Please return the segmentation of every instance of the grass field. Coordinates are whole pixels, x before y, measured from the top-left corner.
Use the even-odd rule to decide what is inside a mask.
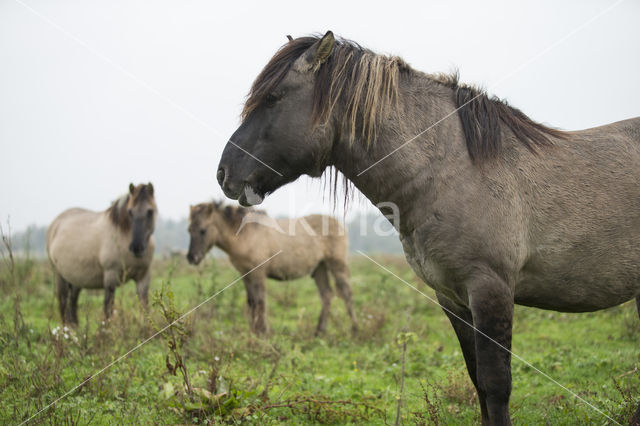
[[[196,269],[182,260],[155,262],[149,314],[139,307],[132,282],[117,290],[115,316],[104,324],[102,312],[103,292],[83,291],[79,304],[80,325],[76,330],[64,331],[59,320],[51,270],[46,262],[18,260],[13,267],[6,256],[0,270],[0,347],[0,424],[22,423],[44,409],[30,423],[59,424],[201,423],[290,424],[324,423],[345,424],[394,424],[400,399],[401,424],[478,424],[479,410],[456,338],[444,314],[437,306],[362,256],[351,258],[353,295],[362,329],[352,338],[343,302],[335,297],[327,335],[317,339],[313,335],[321,304],[312,278],[268,284],[268,316],[272,332],[267,338],[258,338],[248,332],[243,282],[239,281],[170,328],[76,389],[78,384],[122,356],[167,323],[217,292],[240,276],[223,260],[209,260]],[[588,314],[566,314],[516,307],[513,351],[622,424],[627,424],[640,394],[640,325],[634,303]],[[515,424],[615,424],[527,365],[514,358],[511,414]],[[376,260],[432,297],[434,293],[416,278],[402,258],[376,256]],[[62,395],[54,406],[45,408]]]

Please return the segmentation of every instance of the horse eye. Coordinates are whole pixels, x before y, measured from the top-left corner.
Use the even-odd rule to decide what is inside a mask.
[[[134,210],[130,209],[128,211],[129,216],[133,216],[133,211]]]
[[[206,231],[206,229],[204,228],[200,230],[200,235],[203,236],[205,235]]]
[[[278,96],[272,93],[271,93],[267,95],[265,101],[267,107],[271,107],[275,105],[277,101],[282,97],[280,96]]]
[[[147,215],[150,219],[153,215],[153,209],[148,209],[147,211]]]
[[[284,96],[284,92],[280,92],[276,93],[269,93],[265,99],[266,105],[267,103],[267,108],[271,108],[273,106]]]

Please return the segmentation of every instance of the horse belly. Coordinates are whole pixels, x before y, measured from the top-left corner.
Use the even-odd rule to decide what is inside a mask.
[[[63,245],[53,245],[50,251],[50,259],[56,271],[67,281],[75,286],[83,288],[103,288],[103,271],[99,263],[98,258],[80,250],[76,250],[71,247]]]
[[[83,288],[103,288],[103,270],[98,258],[99,244],[100,238],[95,231],[93,222],[78,220],[72,216],[76,211],[71,209],[66,216],[61,215],[52,226],[55,226],[55,231],[47,243],[47,251],[51,262],[56,272],[72,285]],[[82,210],[77,210],[80,215],[84,214]]]
[[[306,253],[302,252],[294,255],[286,256],[279,256],[275,258],[273,263],[269,269],[269,277],[278,280],[286,280],[300,278],[311,274],[320,261],[319,257],[312,253]]]
[[[585,271],[580,271],[578,267],[573,270],[549,268],[545,271],[538,273],[523,271],[515,287],[515,303],[523,305],[564,312],[590,312],[615,306],[632,299],[640,294],[640,275],[627,270],[622,266],[617,269],[594,261],[592,265],[600,266],[600,271],[596,271],[592,268],[585,266]]]

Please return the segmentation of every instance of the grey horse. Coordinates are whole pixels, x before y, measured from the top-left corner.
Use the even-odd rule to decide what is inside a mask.
[[[250,313],[250,329],[258,335],[269,331],[266,316],[266,278],[282,281],[299,278],[309,274],[313,277],[321,297],[322,307],[316,330],[316,336],[326,332],[333,292],[330,283],[330,276],[334,277],[336,290],[344,302],[352,323],[352,331],[357,331],[357,323],[352,300],[352,290],[349,280],[350,273],[348,263],[348,241],[345,230],[336,219],[323,215],[312,215],[294,219],[272,219],[263,212],[213,202],[195,205],[190,207],[189,224],[190,243],[187,259],[192,264],[198,264],[203,260],[207,252],[216,246],[228,254],[231,263],[243,276]],[[260,266],[268,258],[274,259]]]
[[[153,184],[130,185],[128,193],[117,200],[105,211],[96,212],[78,208],[69,209],[59,215],[47,229],[46,238],[47,253],[56,275],[60,314],[63,321],[74,325],[78,323],[77,310],[77,302],[82,288],[105,289],[104,310],[106,318],[110,317],[113,309],[115,289],[121,284],[130,279],[135,279],[138,297],[143,306],[147,307],[150,276],[150,267],[153,257],[155,245],[153,235],[157,213]]]
[[[392,201],[401,211],[396,223],[407,259],[418,276],[434,289],[458,337],[470,376],[478,393],[483,424],[500,425],[511,424],[508,405],[511,391],[510,354],[514,303],[565,312],[584,312],[613,307],[640,295],[640,117],[586,130],[565,132],[537,124],[520,111],[475,88],[458,83],[456,76],[426,74],[412,69],[401,58],[378,55],[349,41],[336,40],[330,31],[322,37],[304,37],[291,40],[279,50],[255,80],[244,108],[241,124],[225,148],[216,175],[225,194],[244,205],[257,204],[269,193],[305,174],[317,177],[332,165],[375,204]]]

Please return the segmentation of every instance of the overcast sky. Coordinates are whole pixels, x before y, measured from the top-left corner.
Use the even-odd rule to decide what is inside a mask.
[[[640,115],[640,2],[636,0],[497,2],[476,1],[378,2],[319,1],[307,4],[297,1],[88,1],[0,0],[0,218],[4,226],[9,217],[14,231],[31,224],[46,225],[62,210],[77,205],[101,211],[131,183],[153,181],[161,217],[178,218],[187,216],[189,204],[223,197],[214,175],[224,144],[239,123],[239,113],[251,82],[288,35],[299,36],[331,30],[380,53],[400,55],[415,68],[429,73],[459,68],[462,81],[480,84],[537,120],[565,129],[582,129]],[[270,196],[263,205],[270,213],[295,215],[332,210],[330,201],[323,198],[321,181],[303,178]],[[351,211],[368,208],[366,200],[352,205]]]

